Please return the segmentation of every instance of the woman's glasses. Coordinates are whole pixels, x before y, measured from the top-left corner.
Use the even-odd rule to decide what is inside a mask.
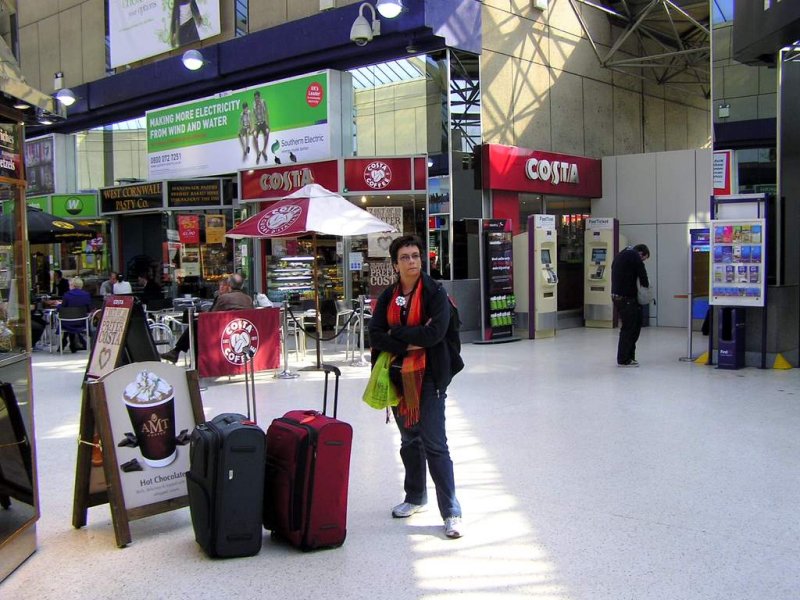
[[[421,259],[421,255],[419,253],[415,253],[415,254],[406,255],[402,255],[398,256],[398,261],[407,262],[414,261],[418,261]]]

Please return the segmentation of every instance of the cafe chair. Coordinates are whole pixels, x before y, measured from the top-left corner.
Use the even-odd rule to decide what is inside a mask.
[[[90,324],[91,316],[88,311],[88,307],[61,307],[55,315],[55,327],[58,344],[59,353],[63,355],[65,333],[72,333],[76,335],[83,335],[85,340],[87,350],[89,351],[91,342],[90,331]],[[70,331],[64,331],[65,324]]]

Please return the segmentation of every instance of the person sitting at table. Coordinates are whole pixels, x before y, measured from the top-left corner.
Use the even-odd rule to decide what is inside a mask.
[[[117,276],[117,282],[113,286],[113,294],[118,295],[128,294],[132,294],[132,288],[130,283],[124,279],[122,275],[118,273]]]
[[[70,287],[69,283],[63,276],[63,272],[57,268],[54,272],[54,280],[52,292],[52,295],[59,297],[62,297],[69,291]]]
[[[78,277],[73,277],[69,282],[69,291],[63,296],[61,304],[59,306],[59,312],[62,308],[69,307],[85,307],[88,313],[91,302],[91,295],[87,292],[83,290],[83,280]],[[62,340],[62,344],[65,348],[68,341],[71,352],[74,353],[80,350],[85,350],[87,342],[82,335],[85,331],[85,324],[78,322],[63,322],[61,327],[63,336]]]
[[[253,301],[249,296],[241,291],[243,280],[240,274],[232,274],[223,278],[219,283],[219,291],[210,311],[215,312],[235,310],[243,310],[253,308]],[[160,354],[161,358],[170,362],[176,363],[181,352],[189,352],[189,330],[187,329],[182,334],[172,349],[164,353]],[[197,325],[196,318],[191,324],[196,340]]]
[[[113,289],[115,284],[119,281],[117,272],[112,271],[109,275],[109,279],[105,281],[101,284],[99,292],[101,296],[111,295],[114,293]]]

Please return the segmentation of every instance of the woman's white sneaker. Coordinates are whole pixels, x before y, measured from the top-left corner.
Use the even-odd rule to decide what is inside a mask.
[[[463,533],[463,526],[461,517],[449,517],[444,520],[444,524],[445,534],[448,538],[453,538],[453,539],[462,537]]]
[[[426,511],[426,505],[420,505],[404,502],[392,508],[392,516],[395,518],[407,518],[418,512]]]

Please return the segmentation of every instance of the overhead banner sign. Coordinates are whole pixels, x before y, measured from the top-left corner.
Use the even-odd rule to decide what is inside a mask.
[[[69,219],[77,219],[95,217],[98,215],[97,204],[97,195],[93,193],[77,193],[75,194],[58,194],[50,196],[51,202],[51,213],[57,216]]]
[[[734,193],[734,181],[735,177],[734,160],[734,154],[733,150],[713,151],[713,187],[714,195],[729,195]]]
[[[21,142],[19,135],[20,130],[15,124],[0,124],[0,176],[19,180],[23,178],[21,166],[22,162],[22,158],[20,150]]]
[[[167,182],[167,207],[174,208],[220,207],[222,198],[222,183],[220,179],[214,180],[172,181]]]
[[[26,140],[24,149],[27,186],[27,195],[51,194],[55,192],[55,172],[54,157],[55,135],[49,135],[43,137]]]
[[[101,212],[105,214],[159,209],[163,209],[163,182],[136,184],[104,188],[100,189]]]
[[[332,157],[341,137],[340,105],[336,102],[329,102],[329,97],[339,98],[341,73],[334,71],[323,71],[226,93],[146,112],[147,127],[149,179],[168,179],[216,175],[259,166],[282,165]]]
[[[241,201],[281,199],[309,183],[316,183],[330,190],[344,194],[363,195],[397,193],[424,193],[427,189],[427,159],[424,155],[334,159],[330,160],[239,170],[239,192]]]
[[[484,144],[482,148],[483,189],[508,191],[524,193],[533,193],[590,198],[598,198],[602,196],[602,161],[586,157],[546,152],[496,144]]]
[[[220,34],[220,0],[108,0],[109,20],[110,58],[111,67],[117,67],[168,52],[182,46]]]

